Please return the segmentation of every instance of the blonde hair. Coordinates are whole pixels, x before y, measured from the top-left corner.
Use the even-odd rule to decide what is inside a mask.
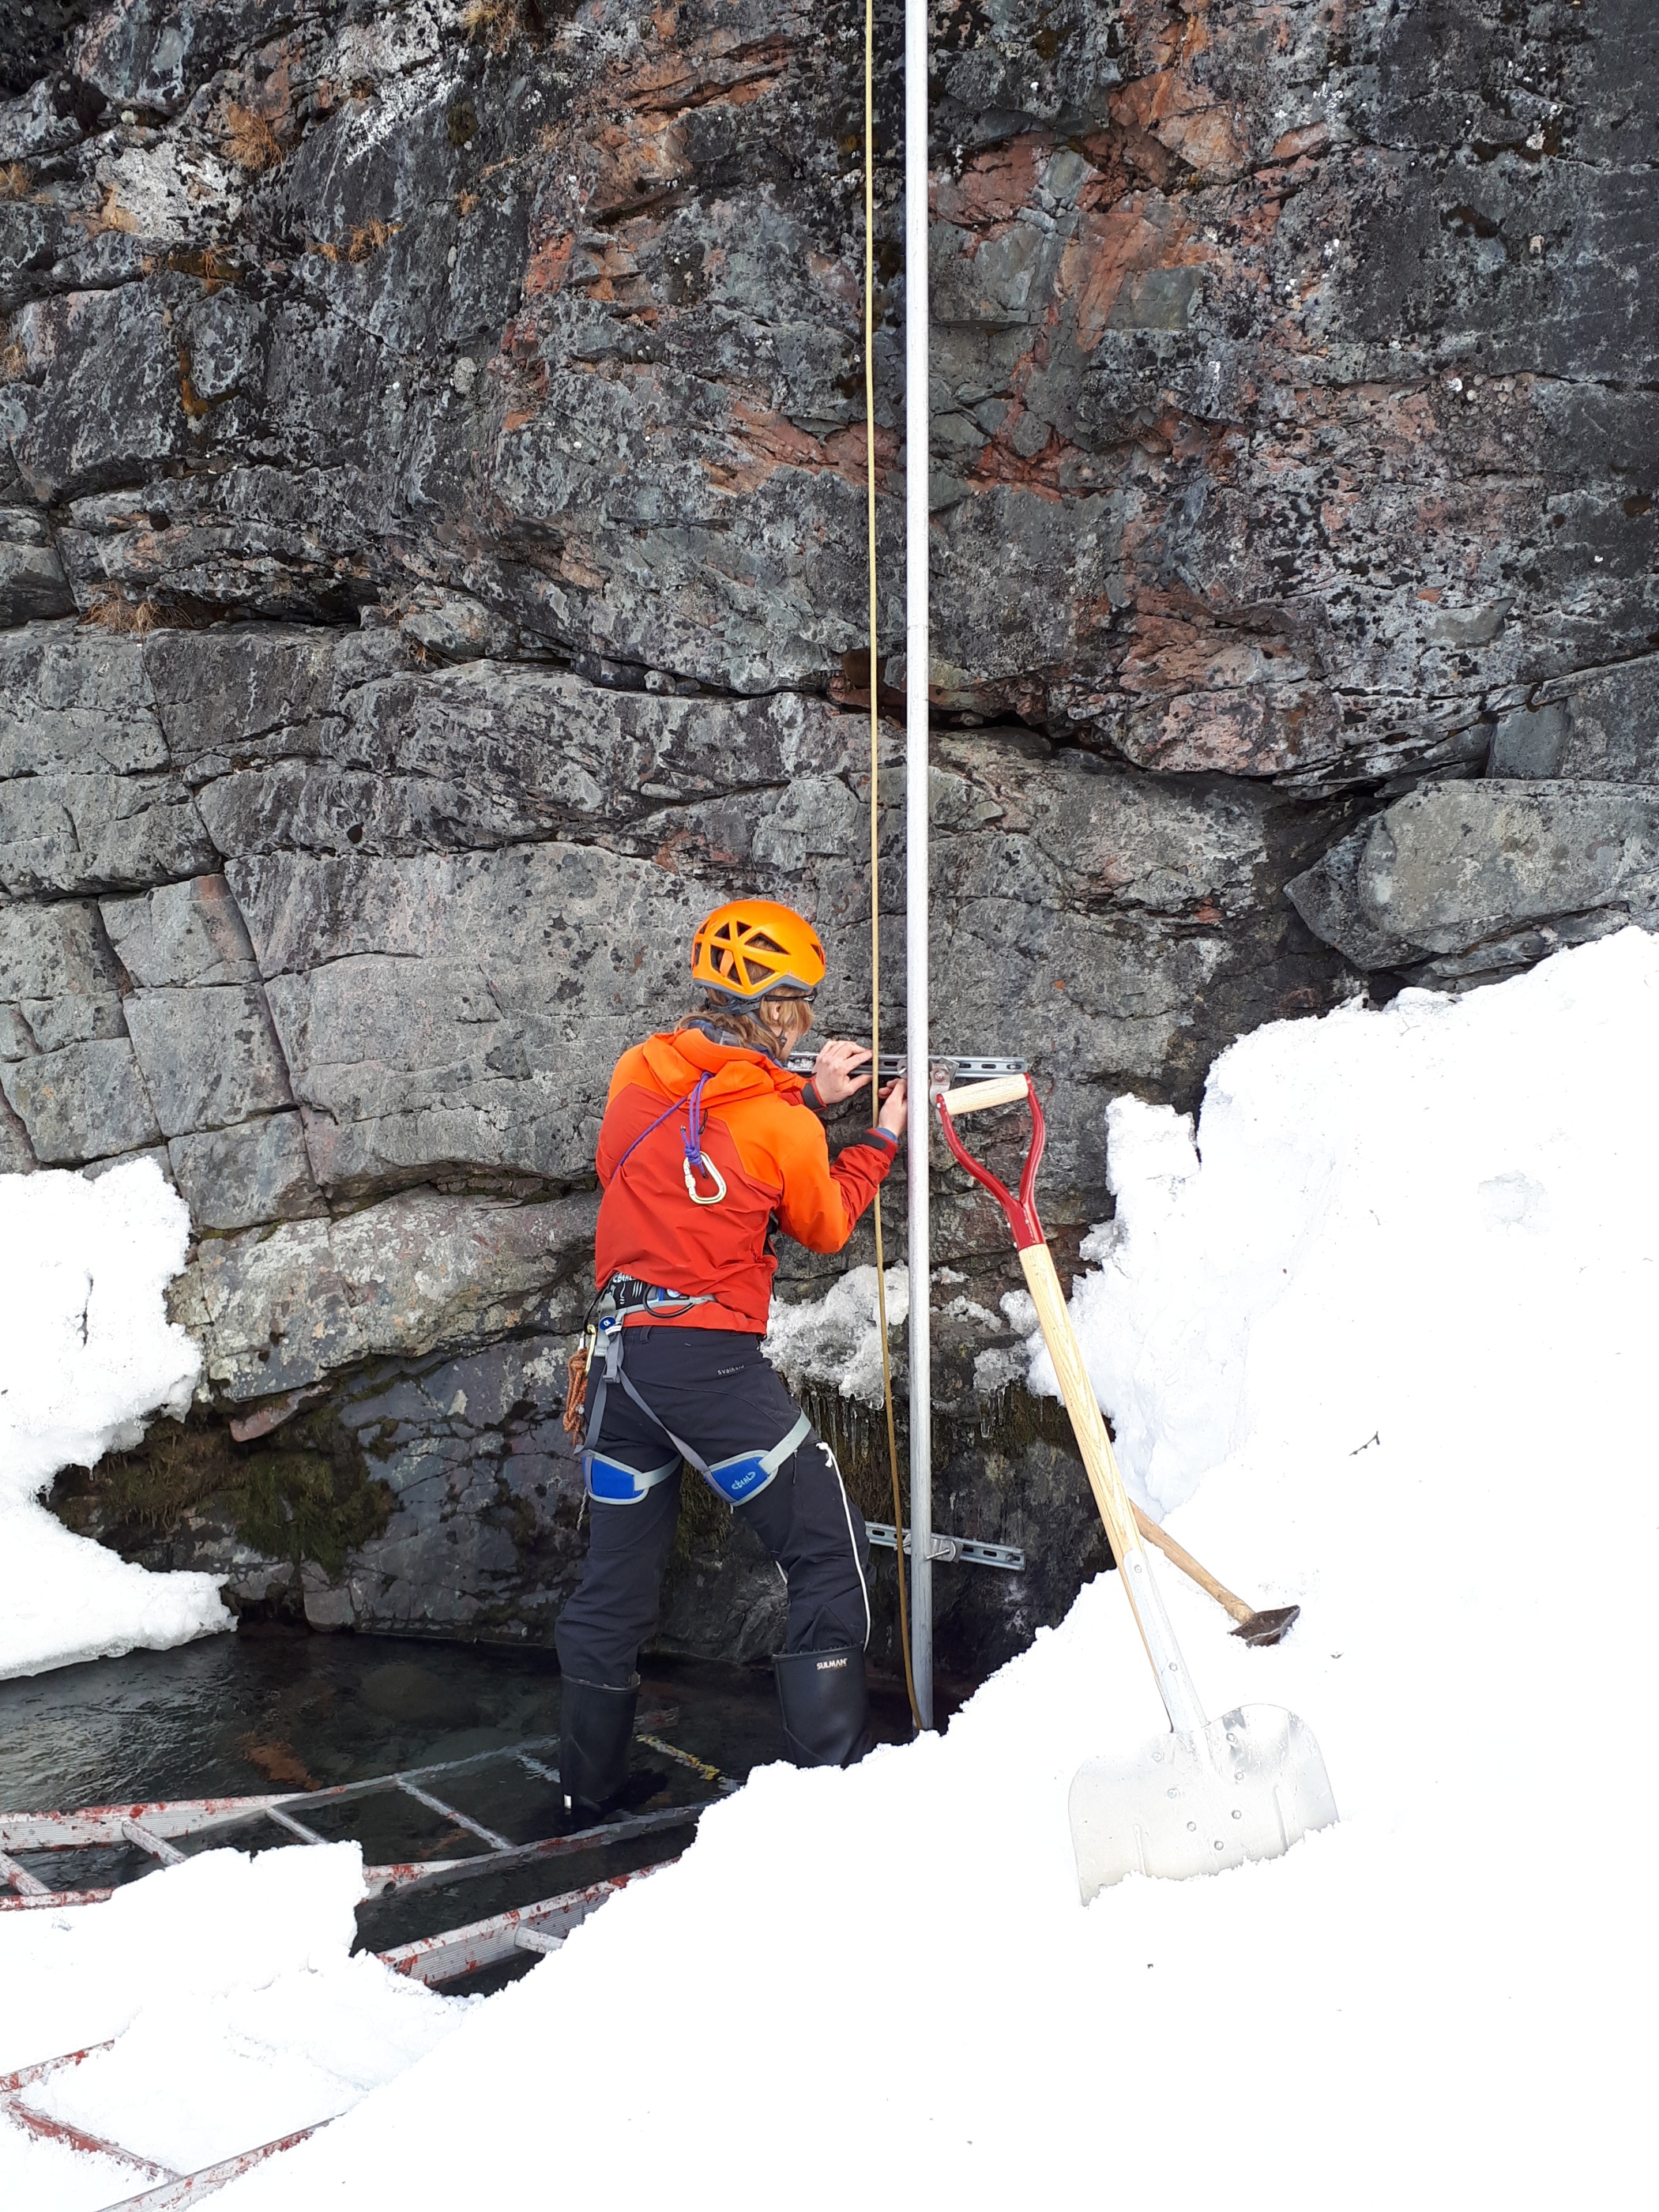
[[[780,1063],[811,1025],[811,1007],[805,1000],[791,997],[774,1002],[784,1006],[805,1008],[808,1020],[787,1039],[767,1021],[763,1013],[711,998],[683,1017],[678,1027],[702,1024],[720,1030],[723,1040],[763,1053]],[[757,1001],[757,1009],[766,1002]]]

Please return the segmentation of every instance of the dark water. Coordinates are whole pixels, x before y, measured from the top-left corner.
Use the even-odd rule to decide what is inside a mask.
[[[0,1683],[0,1811],[40,1810],[163,1798],[307,1790],[453,1759],[557,1734],[560,1686],[552,1656],[514,1649],[349,1635],[255,1636],[243,1632]],[[771,1671],[662,1658],[643,1662],[640,1724],[737,1778],[780,1753]],[[878,1686],[872,1697],[877,1735],[900,1741],[908,1733],[902,1695]]]
[[[557,1735],[560,1686],[552,1656],[520,1650],[359,1636],[240,1633],[159,1653],[142,1652],[0,1684],[0,1811],[35,1811],[171,1798],[301,1792],[535,1743]],[[687,1826],[546,1863],[434,1885],[362,1907],[359,1940],[374,1949],[465,1923],[675,1855],[691,1838],[696,1808],[714,1795],[711,1783],[645,1745],[636,1744],[628,1810],[686,1807]],[[778,1719],[771,1671],[664,1658],[643,1662],[639,1728],[738,1780],[780,1753]],[[418,1803],[394,1794],[294,1810],[322,1834],[359,1838],[368,1863],[462,1857],[480,1848]],[[506,1757],[427,1785],[441,1797],[517,1844],[560,1833],[564,1818],[556,1785]],[[121,1884],[154,1869],[152,1858],[128,1848],[19,1855],[28,1869],[57,1886]],[[902,1692],[878,1684],[872,1692],[872,1723],[880,1740],[901,1742],[909,1733]],[[219,1831],[182,1848],[294,1846],[263,1820],[246,1830]],[[492,1984],[530,1967],[529,1956],[487,1977]]]

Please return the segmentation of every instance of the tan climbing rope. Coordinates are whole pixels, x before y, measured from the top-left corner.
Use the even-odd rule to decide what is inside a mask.
[[[872,1119],[878,1117],[880,1103],[879,729],[878,640],[877,524],[877,471],[873,345],[874,335],[874,0],[866,0],[864,33],[864,362],[866,418],[866,524],[868,586],[869,820],[872,958]],[[906,1688],[915,1729],[921,1729],[910,1650],[903,1520],[887,1310],[882,1201],[878,1188],[873,1208],[878,1334],[881,1351],[884,1419],[892,1489],[900,1633]]]

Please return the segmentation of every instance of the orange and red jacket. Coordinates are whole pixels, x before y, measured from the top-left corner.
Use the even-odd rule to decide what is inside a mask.
[[[811,1250],[830,1253],[843,1248],[892,1163],[897,1143],[886,1131],[872,1131],[830,1160],[823,1127],[801,1098],[805,1080],[751,1049],[719,1044],[697,1030],[656,1035],[624,1054],[613,1073],[598,1146],[597,1168],[604,1188],[596,1243],[596,1279],[602,1288],[614,1275],[628,1276],[711,1301],[678,1316],[648,1316],[655,1322],[764,1334],[777,1260],[770,1244],[773,1223]],[[726,1196],[714,1205],[693,1201],[685,1175],[692,1096],[705,1076],[700,1098],[702,1155],[725,1179]],[[706,1198],[717,1188],[714,1177],[693,1170],[693,1182]]]

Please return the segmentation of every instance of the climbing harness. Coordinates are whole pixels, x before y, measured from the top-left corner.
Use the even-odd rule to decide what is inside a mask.
[[[635,1282],[634,1279],[615,1278],[603,1288],[589,1310],[577,1347],[568,1358],[566,1394],[561,1424],[564,1433],[574,1439],[583,1432],[588,1379],[597,1338],[603,1326],[600,1316],[651,1308],[664,1301],[673,1302],[676,1313],[709,1300],[707,1296],[691,1297]],[[635,1150],[683,1106],[689,1109],[683,1171],[686,1189],[694,1205],[715,1206],[727,1196],[727,1186],[717,1165],[704,1156],[702,1143],[703,1120],[702,1093],[709,1076],[703,1074],[690,1093],[674,1100],[629,1143],[617,1164],[612,1181],[617,1181]],[[627,1307],[616,1303],[620,1287],[647,1293]],[[713,1181],[714,1193],[705,1195],[696,1186],[696,1173]]]
[[[680,1462],[678,1454],[654,1469],[641,1470],[591,1448],[582,1453],[587,1493],[593,1500],[617,1506],[641,1503],[650,1491],[678,1473]]]
[[[760,1494],[811,1433],[811,1420],[803,1413],[783,1437],[766,1450],[750,1450],[709,1463],[664,1422],[637,1389],[623,1367],[626,1316],[639,1310],[671,1316],[711,1300],[629,1280],[623,1297],[592,1324],[601,1364],[586,1434],[594,1441],[601,1435],[607,1391],[614,1382],[672,1445],[677,1456],[653,1469],[640,1470],[598,1449],[596,1441],[586,1442],[581,1455],[588,1496],[602,1503],[624,1504],[640,1503],[651,1490],[673,1475],[683,1458],[730,1504],[741,1505]]]
[[[639,1311],[672,1319],[697,1305],[712,1302],[712,1294],[687,1294],[633,1277],[612,1276],[590,1304],[577,1348],[568,1359],[567,1395],[561,1425],[566,1435],[574,1438],[585,1431],[596,1435],[603,1411],[605,1380],[601,1380],[592,1420],[585,1417],[587,1386],[596,1346],[613,1330],[619,1334],[626,1316]]]

